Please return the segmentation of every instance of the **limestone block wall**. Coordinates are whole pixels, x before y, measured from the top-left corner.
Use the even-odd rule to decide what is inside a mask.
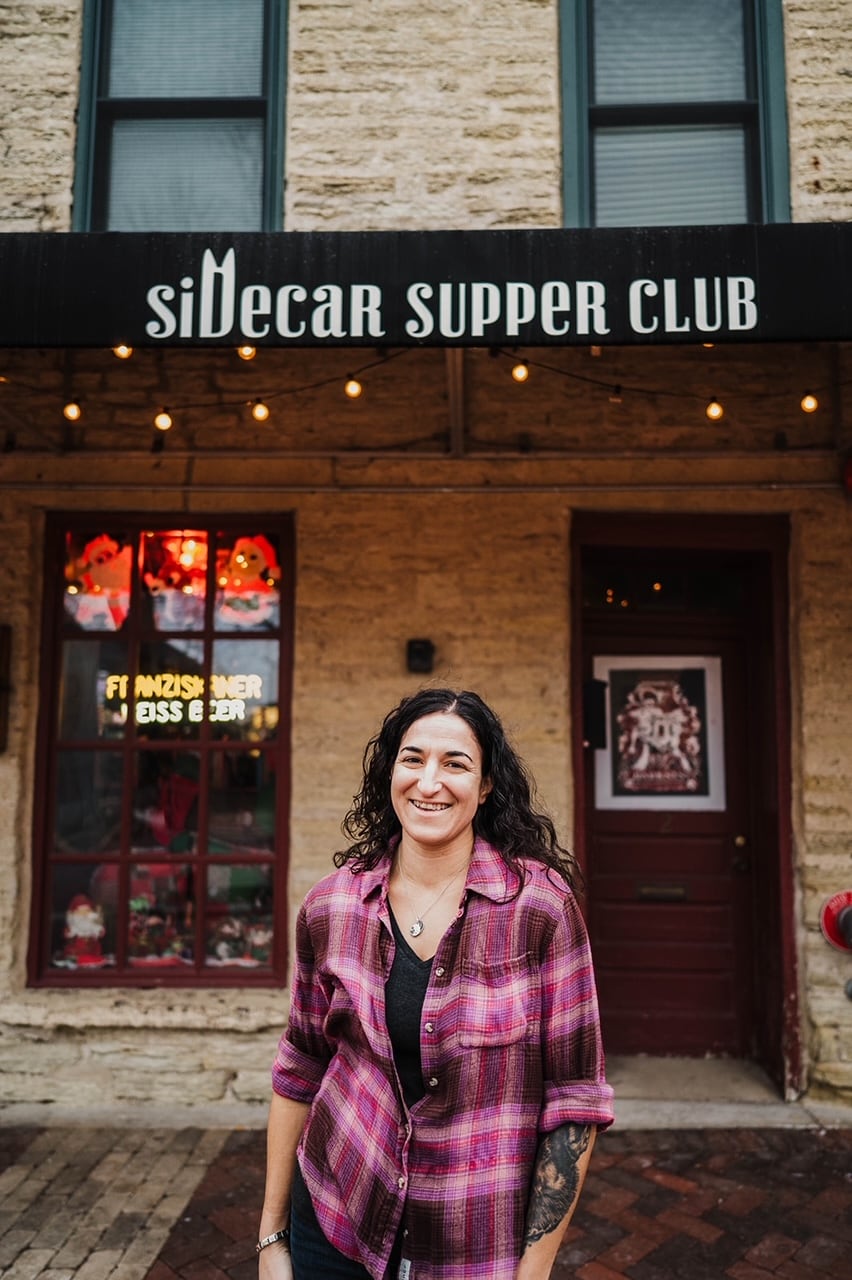
[[[70,227],[76,134],[83,0],[20,0],[16,3],[0,3],[0,135],[2,139],[2,165],[0,169],[0,232],[67,231]]]
[[[852,597],[836,574],[834,542],[838,535],[847,546],[852,535],[852,508],[849,503],[832,515],[830,504],[809,502],[797,529],[794,549],[796,605],[794,617],[794,641],[798,656],[799,678],[797,685],[800,759],[803,771],[796,814],[803,921],[803,975],[806,980],[814,1086],[852,1087],[852,1020],[844,986],[852,976],[852,957],[827,946],[818,928],[820,908],[827,898],[840,890],[852,889],[852,786],[849,779],[852,756],[852,717],[843,693],[852,678]]]
[[[292,229],[482,228],[561,224],[561,101],[558,0],[471,0],[463,4],[440,0],[289,0],[285,168],[285,226]],[[0,173],[0,231],[69,230],[70,226],[79,87],[83,0],[18,0],[0,5],[0,113],[4,160]],[[845,220],[852,216],[852,56],[846,35],[852,27],[852,0],[783,0],[793,219],[797,221]]]
[[[286,154],[287,186],[285,225],[293,229],[369,229],[559,225],[561,218],[561,170],[559,58],[556,0],[394,0],[324,1],[290,0],[289,81]]]
[[[479,477],[487,469],[495,490],[465,487],[466,464],[447,463],[439,485],[437,462],[426,484],[420,462],[397,463],[384,493],[375,483],[382,470],[360,470],[347,488],[260,492],[231,460],[200,473],[218,477],[223,489],[185,494],[189,511],[294,510],[298,529],[296,658],[294,672],[290,922],[307,887],[330,867],[330,854],[340,844],[339,821],[357,784],[361,749],[389,705],[420,682],[404,670],[404,642],[409,635],[430,635],[438,647],[435,680],[478,688],[502,713],[561,829],[570,838],[571,811],[568,691],[570,638],[568,542],[573,508],[622,511],[790,512],[793,524],[792,548],[795,827],[802,1024],[812,1088],[852,1089],[852,1033],[843,989],[849,958],[830,951],[818,933],[818,910],[824,898],[847,884],[852,725],[836,694],[849,678],[850,603],[840,590],[852,550],[852,521],[842,493],[826,479],[802,485],[791,466],[787,482],[743,488],[739,462],[719,460],[699,487],[689,485],[677,463],[657,460],[636,472],[636,489],[613,484],[613,463],[586,459],[582,480],[553,460],[526,472],[526,491],[500,490],[517,466],[477,463]],[[49,465],[18,462],[17,487],[3,492],[4,610],[14,625],[13,719],[9,753],[1,759],[4,815],[0,835],[0,1100],[200,1102],[260,1101],[267,1096],[268,1065],[288,1004],[284,990],[31,990],[25,986],[24,954],[28,929],[33,726],[37,707],[38,575],[22,575],[12,566],[39,564],[44,509],[92,507],[92,496],[52,477]],[[100,490],[97,504],[105,511],[174,509],[179,495],[156,486],[152,464],[134,466],[134,481],[150,484],[148,497],[121,485],[119,460],[111,469],[116,486]],[[21,481],[28,464],[33,486]]]
[[[848,0],[784,0],[784,13],[791,178],[792,216],[794,221],[847,221],[852,215],[852,45],[848,36],[852,28],[852,3]]]

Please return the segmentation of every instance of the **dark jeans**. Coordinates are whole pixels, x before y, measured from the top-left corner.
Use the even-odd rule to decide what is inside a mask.
[[[327,1240],[317,1220],[309,1194],[297,1164],[292,1192],[290,1232],[290,1242],[294,1280],[370,1280],[370,1274],[360,1263],[352,1261],[335,1249]],[[399,1247],[395,1246],[386,1276],[387,1280],[395,1280],[399,1265]]]

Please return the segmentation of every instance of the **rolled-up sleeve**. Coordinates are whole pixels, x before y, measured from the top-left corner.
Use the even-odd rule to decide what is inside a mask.
[[[544,1067],[544,1096],[539,1125],[541,1133],[551,1132],[567,1123],[595,1124],[604,1128],[613,1122],[613,1092],[605,1078],[605,1060],[601,1037],[597,996],[591,955],[586,928],[575,898],[570,893],[541,963],[542,1003],[542,1047]]]
[[[307,906],[303,904],[297,919],[294,971],[288,1023],[279,1043],[272,1071],[272,1086],[276,1093],[300,1102],[310,1103],[319,1089],[331,1055],[323,1030],[328,1009],[327,995],[317,973],[315,956],[308,923]]]

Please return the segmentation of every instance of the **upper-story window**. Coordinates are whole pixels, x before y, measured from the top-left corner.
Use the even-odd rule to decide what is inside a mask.
[[[565,220],[568,225],[631,226],[718,224],[781,221],[789,219],[789,188],[780,0],[716,0],[712,5],[685,0],[562,0]]]
[[[282,218],[283,159],[284,5],[278,0],[89,0],[86,11],[75,195],[74,225],[77,230],[158,231],[254,231],[279,229]]]
[[[264,983],[282,980],[286,971],[286,903],[289,718],[293,584],[292,523],[284,517],[198,519],[100,514],[48,520],[43,680],[34,825],[35,847],[31,978],[51,985]]]

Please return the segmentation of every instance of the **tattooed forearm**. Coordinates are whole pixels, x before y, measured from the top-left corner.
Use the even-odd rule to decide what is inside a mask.
[[[556,1229],[563,1220],[576,1199],[580,1184],[579,1159],[589,1147],[592,1133],[591,1126],[568,1124],[545,1136],[539,1147],[529,1199],[524,1240],[524,1249]]]

